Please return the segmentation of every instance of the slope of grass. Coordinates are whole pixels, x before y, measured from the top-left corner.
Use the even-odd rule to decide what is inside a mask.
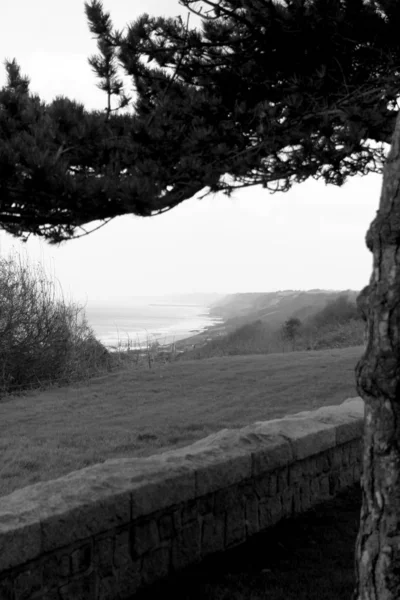
[[[0,495],[5,495],[18,488],[40,481],[49,480],[110,458],[150,455],[168,448],[184,446],[221,429],[242,427],[255,421],[271,419],[325,405],[339,404],[349,397],[357,396],[354,370],[363,350],[362,346],[345,349],[250,356],[227,357],[174,363],[149,370],[127,370],[111,374],[69,387],[30,392],[21,397],[7,396],[0,403]]]
[[[325,600],[350,599],[355,586],[354,551],[359,522],[361,502],[361,491],[358,485],[340,494],[334,499],[290,520],[281,522],[235,549],[207,558],[200,564],[189,568],[175,576],[154,585],[135,596],[133,600],[163,600],[169,597],[178,600]]]

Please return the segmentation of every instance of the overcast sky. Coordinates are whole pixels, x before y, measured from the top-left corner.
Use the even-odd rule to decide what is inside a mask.
[[[90,236],[55,247],[31,238],[25,245],[0,229],[0,252],[3,257],[13,248],[26,254],[34,261],[41,261],[46,270],[56,276],[66,294],[77,300],[93,304],[109,303],[126,296],[138,295],[142,296],[184,292],[217,292],[226,293],[291,289],[360,289],[368,283],[372,265],[372,256],[365,246],[365,233],[378,208],[381,183],[381,176],[372,175],[363,178],[355,177],[340,189],[311,180],[292,189],[289,193],[272,195],[258,187],[238,191],[229,199],[220,194],[201,201],[194,199],[187,201],[168,213],[149,219],[127,216],[118,218]],[[96,86],[97,81],[86,59],[97,50],[88,28],[82,0],[5,0],[1,9],[0,34],[0,60],[16,58],[22,70],[31,80],[31,90],[49,102],[57,95],[64,95],[82,102],[89,109],[104,109],[106,97]],[[144,12],[172,16],[186,13],[176,0],[105,0],[103,4],[110,12],[115,26],[120,29]],[[0,73],[0,86],[6,82],[4,66]]]

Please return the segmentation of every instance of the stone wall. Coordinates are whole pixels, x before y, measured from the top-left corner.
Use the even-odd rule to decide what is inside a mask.
[[[223,430],[187,447],[146,458],[113,459],[69,474],[59,479],[28,486],[0,499],[0,600],[98,600],[130,598],[136,591],[213,553],[233,547],[280,521],[335,496],[342,489],[360,480],[364,403],[359,397],[338,405],[266,422],[258,422],[239,430]]]

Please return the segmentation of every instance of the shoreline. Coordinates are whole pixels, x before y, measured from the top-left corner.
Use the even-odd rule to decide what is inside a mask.
[[[166,352],[175,348],[176,351],[181,352],[193,348],[195,345],[204,343],[220,336],[227,332],[224,320],[217,318],[208,318],[212,323],[206,325],[203,330],[202,328],[188,330],[180,333],[168,332],[161,333],[148,331],[147,340],[143,338],[140,334],[136,336],[136,340],[132,337],[130,340],[130,344],[121,339],[120,342],[108,343],[102,340],[100,336],[96,336],[105,346],[109,351],[114,352],[119,351],[126,352],[130,350],[136,350],[145,351],[148,347],[149,341],[151,345],[155,343],[159,347],[160,351]],[[200,315],[206,317],[206,314]]]
[[[176,350],[183,351],[191,349],[199,344],[203,344],[209,341],[211,341],[228,333],[228,329],[226,326],[225,320],[206,327],[202,332],[190,336],[176,342],[175,345]]]
[[[218,338],[229,332],[229,328],[226,327],[225,321],[220,321],[208,326],[202,331],[195,333],[193,332],[189,335],[176,341],[172,341],[161,343],[160,340],[154,340],[159,342],[159,350],[162,352],[167,352],[175,348],[175,351],[181,353],[190,350],[199,345],[199,346]],[[132,349],[136,350],[145,351],[147,347],[145,343],[139,347],[131,348],[122,346],[118,349],[112,346],[108,346],[107,349],[111,351],[118,351],[127,352]],[[173,338],[172,333],[169,337]]]

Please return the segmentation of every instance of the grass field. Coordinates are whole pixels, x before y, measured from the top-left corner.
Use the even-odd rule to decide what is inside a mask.
[[[354,368],[363,351],[362,346],[344,349],[250,356],[239,356],[174,363],[149,370],[125,370],[73,386],[26,393],[22,396],[7,396],[0,403],[0,495],[6,495],[19,488],[40,481],[49,480],[110,458],[134,456],[147,456],[166,449],[187,445],[223,428],[242,427],[255,421],[267,420],[325,405],[339,404],[347,398],[356,396]]]

